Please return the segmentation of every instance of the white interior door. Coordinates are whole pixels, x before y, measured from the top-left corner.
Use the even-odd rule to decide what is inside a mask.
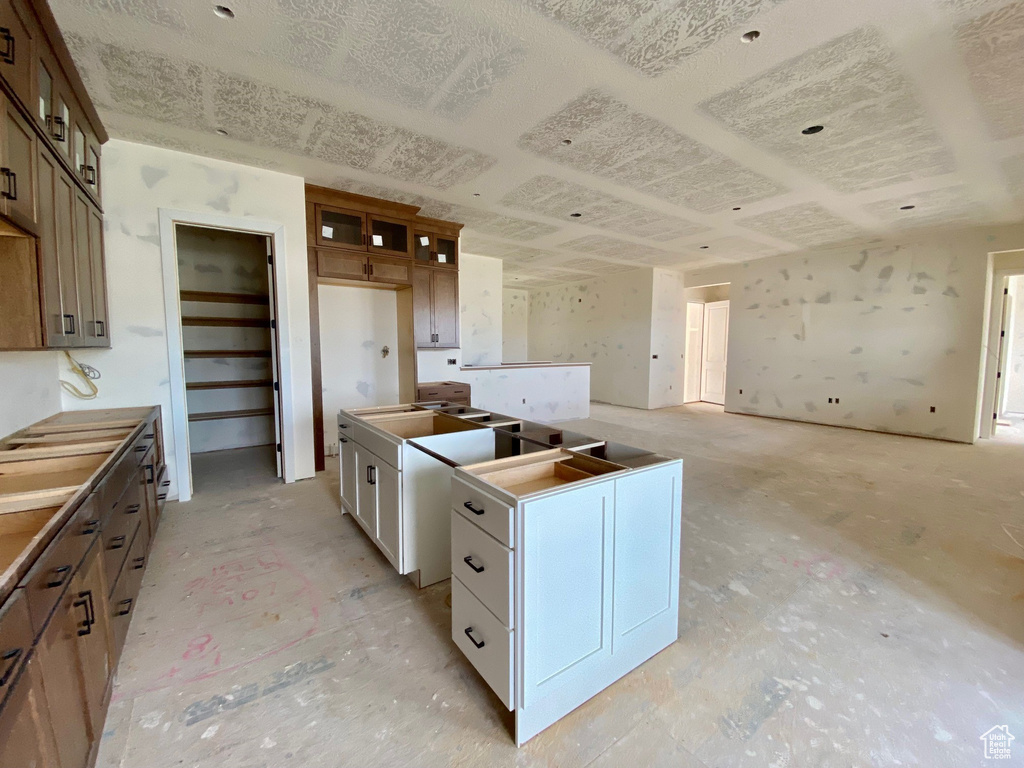
[[[701,400],[701,377],[703,350],[703,328],[704,304],[700,302],[687,302],[686,329],[686,351],[684,381],[684,402],[695,402]]]
[[[268,279],[269,307],[271,345],[271,372],[274,390],[272,399],[274,411],[275,448],[277,476],[282,478],[283,468],[283,449],[281,429],[281,416],[280,383],[281,379],[279,363],[278,344],[278,325],[277,321],[273,245],[272,237],[266,237]]]
[[[707,302],[704,307],[701,377],[701,393],[699,398],[703,401],[723,405],[725,397],[729,311],[729,301]]]

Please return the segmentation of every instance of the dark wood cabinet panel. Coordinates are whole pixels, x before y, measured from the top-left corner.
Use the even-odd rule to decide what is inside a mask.
[[[79,569],[71,586],[71,591],[76,598],[74,604],[86,609],[86,617],[76,632],[79,665],[82,673],[83,694],[87,712],[87,723],[91,740],[96,741],[101,737],[105,711],[105,700],[108,681],[113,672],[112,663],[112,639],[110,633],[109,608],[103,562],[99,546],[93,545]]]
[[[105,275],[104,241],[103,236],[103,220],[102,215],[94,206],[89,206],[88,213],[89,217],[88,238],[88,258],[91,268],[93,290],[94,346],[110,346],[109,326],[107,314],[108,302]]]
[[[34,59],[37,54],[33,19],[23,0],[0,0],[0,25],[6,32],[5,39],[0,40],[0,73],[18,98],[26,105],[32,104],[34,95],[33,71]]]
[[[428,348],[433,347],[432,295],[432,273],[429,268],[414,266],[413,271],[413,320],[415,344],[419,348]]]
[[[368,260],[368,277],[370,281],[398,285],[410,285],[412,280],[412,263],[409,259],[389,258],[371,255]]]
[[[56,235],[55,239],[60,278],[62,311],[61,334],[56,340],[57,346],[82,346],[82,319],[80,307],[77,277],[78,267],[76,260],[74,237],[74,212],[76,196],[76,187],[64,173],[60,172],[55,176],[55,204],[54,215]]]
[[[60,262],[57,245],[56,204],[56,183],[59,173],[59,165],[47,147],[40,145],[37,155],[38,164],[39,216],[38,246],[39,272],[41,280],[41,300],[44,344],[52,346],[61,345],[64,336],[63,313],[63,295],[61,287]]]
[[[80,328],[80,345],[85,346],[92,346],[95,338],[95,319],[93,270],[88,251],[90,202],[84,193],[76,192],[74,204],[73,223],[74,228],[73,235],[74,250],[73,259],[79,306],[79,317],[77,324]]]
[[[458,272],[441,269],[434,269],[432,274],[433,282],[433,320],[436,346],[440,348],[455,348],[459,346],[459,315]]]
[[[10,220],[27,231],[36,234],[37,224],[36,134],[30,124],[9,100],[3,99],[4,109],[3,130],[3,149],[0,156],[0,194],[3,204],[3,211]]]
[[[34,768],[62,768],[58,754],[48,706],[43,688],[39,658],[31,654],[19,675],[14,676],[6,683],[10,690],[0,715],[0,766],[30,766]]]
[[[367,276],[367,256],[335,250],[317,249],[317,272],[320,277],[353,280],[364,280]]]
[[[416,265],[414,269],[414,332],[417,348],[455,348],[459,346],[459,323],[458,272],[454,270],[439,269],[434,267],[423,267]]]
[[[54,725],[54,734],[61,765],[77,768],[84,765],[90,750],[90,736],[78,649],[78,632],[86,618],[86,606],[71,589],[66,589],[36,647],[50,720]]]

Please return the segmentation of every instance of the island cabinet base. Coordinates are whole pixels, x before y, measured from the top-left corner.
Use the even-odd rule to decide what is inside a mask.
[[[456,468],[452,482],[452,638],[505,705],[515,712],[515,742],[522,744],[674,642],[678,636],[682,461],[668,459],[635,470],[558,449],[507,460]],[[507,578],[507,552],[512,556],[512,576]]]

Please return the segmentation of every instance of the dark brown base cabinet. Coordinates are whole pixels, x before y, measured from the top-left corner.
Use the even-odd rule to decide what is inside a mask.
[[[99,195],[100,147],[107,137],[71,60],[45,0],[0,0],[0,27],[8,53],[0,57],[0,325],[0,350],[21,350],[110,346],[103,252],[103,221]]]
[[[34,542],[50,533],[50,540],[34,552],[31,542],[13,561],[0,563],[0,572],[14,577],[0,584],[0,765],[4,768],[87,768],[95,761],[116,669],[166,494],[159,408],[64,413],[0,440],[0,503],[6,513],[0,517],[0,551],[8,552],[38,527]],[[78,477],[96,467],[79,488],[40,488],[34,501],[11,491],[4,481],[17,476],[21,487],[42,485],[43,477]]]

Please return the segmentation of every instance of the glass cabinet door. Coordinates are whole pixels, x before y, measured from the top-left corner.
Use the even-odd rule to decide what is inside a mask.
[[[438,265],[457,267],[457,240],[444,237],[438,236],[435,238],[436,246],[435,258]]]
[[[86,154],[86,142],[85,133],[80,126],[76,124],[74,128],[73,155],[73,165],[75,170],[84,181],[85,176]]]
[[[319,245],[342,247],[352,250],[366,250],[365,216],[361,212],[317,206],[317,222],[316,240]]]
[[[431,261],[433,256],[432,239],[431,235],[419,232],[414,233],[414,257],[416,261],[427,263]]]
[[[386,219],[370,216],[370,225],[369,250],[373,252],[385,253],[391,255],[408,257],[410,255],[409,228],[406,224]]]
[[[38,69],[38,115],[40,124],[49,130],[51,127],[51,115],[53,92],[53,82],[52,77],[44,64],[40,61]]]

